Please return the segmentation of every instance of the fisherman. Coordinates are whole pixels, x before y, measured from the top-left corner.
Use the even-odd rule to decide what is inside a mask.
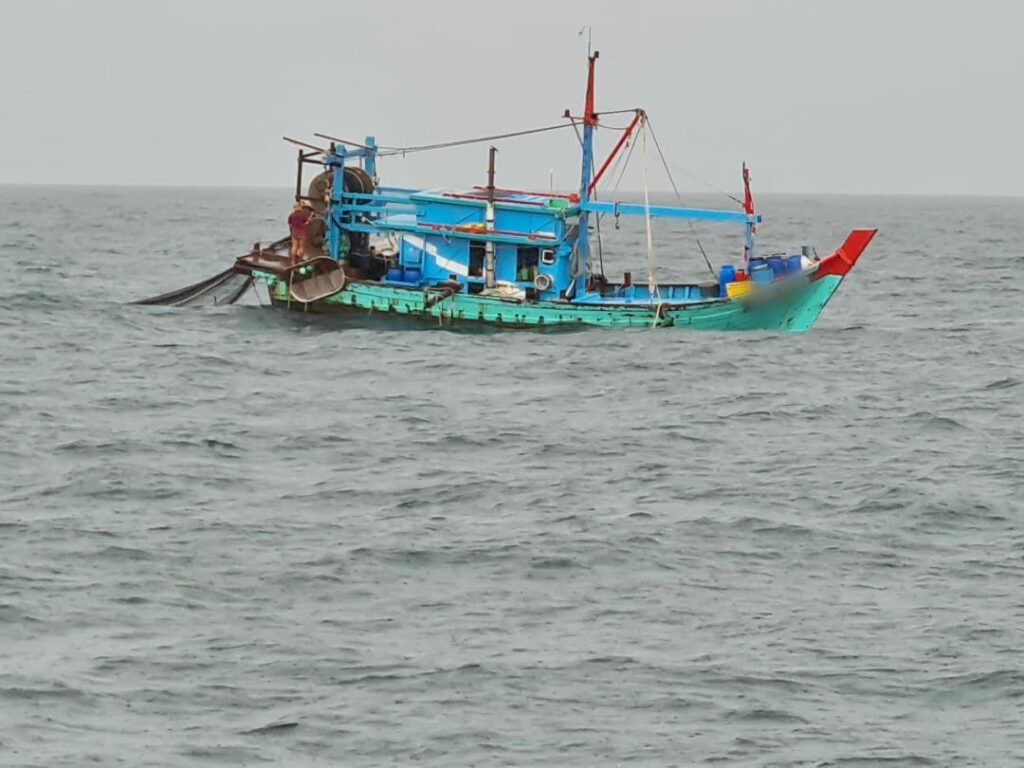
[[[291,239],[290,256],[293,263],[300,263],[303,259],[308,226],[316,214],[304,201],[296,200],[291,213],[288,218]]]

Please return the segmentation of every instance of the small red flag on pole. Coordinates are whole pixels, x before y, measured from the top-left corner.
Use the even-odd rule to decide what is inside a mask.
[[[742,168],[742,172],[744,187],[744,211],[749,215],[754,215],[754,207],[752,195],[750,187],[750,176],[749,169],[744,161]],[[752,228],[756,234],[756,226]]]

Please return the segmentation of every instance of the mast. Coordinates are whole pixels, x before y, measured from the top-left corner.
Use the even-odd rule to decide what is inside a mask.
[[[583,151],[580,193],[581,209],[577,244],[578,264],[576,274],[575,296],[582,296],[586,291],[587,268],[589,252],[589,212],[582,207],[589,200],[593,162],[593,131],[598,122],[598,117],[594,110],[594,95],[595,63],[600,53],[596,51],[588,57],[588,70],[587,87],[583,119]]]
[[[333,171],[333,180],[327,212],[327,229],[328,255],[336,261],[340,261],[347,256],[347,249],[344,245],[346,235],[341,225],[341,214],[337,208],[344,197],[344,167],[346,151],[343,145],[332,143],[329,154],[324,157],[324,163],[326,167]]]
[[[495,173],[495,156],[498,149],[492,145],[489,149],[487,196],[485,220],[487,233],[493,233],[495,222],[495,210],[494,203],[495,187],[494,183]],[[484,268],[486,288],[494,288],[496,284],[495,277],[495,247],[493,239],[488,238],[485,242],[485,259]]]

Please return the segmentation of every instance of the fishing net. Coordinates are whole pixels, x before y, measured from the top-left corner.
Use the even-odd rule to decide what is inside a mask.
[[[230,305],[238,301],[249,288],[252,283],[252,277],[246,274],[240,274],[232,267],[205,280],[170,292],[134,302],[140,305],[152,305],[182,307],[206,307]]]

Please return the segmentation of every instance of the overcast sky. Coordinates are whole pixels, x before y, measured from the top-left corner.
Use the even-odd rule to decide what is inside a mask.
[[[1008,0],[847,0],[725,0],[623,1],[545,0],[392,2],[184,0],[156,3],[137,0],[3,0],[0,4],[0,183],[35,183],[288,186],[293,180],[295,150],[279,140],[283,134],[308,138],[315,131],[358,139],[372,132],[381,144],[408,145],[558,123],[564,108],[582,109],[586,43],[576,34],[584,23],[592,26],[594,47],[599,49],[598,109],[644,106],[660,140],[685,190],[705,189],[695,176],[734,191],[743,159],[752,165],[758,192],[1024,194],[1021,141],[1024,130],[1024,3]],[[500,144],[498,178],[505,185],[547,188],[550,170],[561,189],[577,185],[578,145],[570,129]],[[465,185],[484,181],[486,146],[381,161],[383,181],[397,185]],[[639,187],[638,159],[624,187]],[[606,150],[617,136],[599,131],[599,147]],[[653,188],[669,188],[651,167]]]

